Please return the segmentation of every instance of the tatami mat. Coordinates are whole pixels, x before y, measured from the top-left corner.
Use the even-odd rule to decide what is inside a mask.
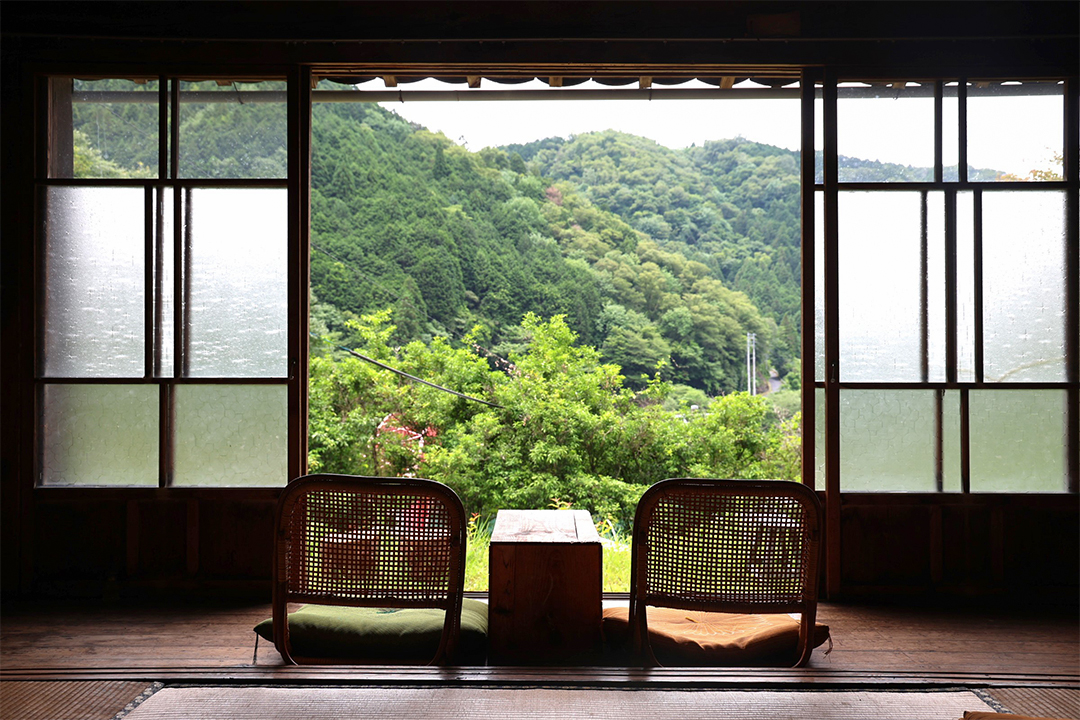
[[[4,720],[112,720],[116,715],[134,707],[135,702],[146,693],[157,688],[146,682],[112,681],[91,682],[77,681],[0,681],[0,717]]]
[[[1068,720],[1080,720],[1080,688],[1035,688],[1020,687],[1016,688],[990,688],[984,691],[1012,713],[1040,717],[1060,718]]]
[[[127,720],[313,720],[320,719],[409,720],[477,717],[515,720],[523,718],[608,720],[625,716],[653,720],[750,720],[787,718],[797,720],[958,720],[966,710],[994,710],[971,691],[869,692],[837,691],[824,692],[724,691],[586,690],[523,688],[512,689],[281,687],[195,687],[162,689],[125,716]]]

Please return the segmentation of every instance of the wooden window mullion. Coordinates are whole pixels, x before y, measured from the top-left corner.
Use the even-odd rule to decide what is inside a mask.
[[[939,79],[934,82],[934,183],[942,183],[944,176],[943,169],[943,96],[943,81]]]
[[[958,379],[958,331],[957,272],[957,190],[948,188],[944,193],[945,205],[945,254],[944,258],[945,276],[945,314],[946,382],[955,383]]]
[[[184,323],[183,289],[184,275],[182,264],[184,257],[182,239],[183,229],[182,216],[183,208],[181,186],[174,184],[171,190],[173,194],[172,220],[173,266],[173,365],[170,378],[184,377],[184,343],[187,332]],[[175,383],[166,381],[161,384],[160,396],[162,487],[172,486],[175,477]],[[167,105],[168,121],[168,178],[174,180],[178,178],[179,92],[179,80],[173,77],[169,82],[169,100]]]
[[[967,78],[958,78],[957,96],[958,100],[958,170],[957,181],[965,184],[968,180],[967,149]]]
[[[815,179],[816,159],[815,136],[815,82],[817,73],[804,69],[801,76],[800,114],[801,118],[801,278],[801,350],[802,464],[801,481],[812,488],[816,488],[816,451],[815,447],[816,429],[816,351],[815,343],[816,283],[815,267],[822,259],[816,258],[815,225]]]
[[[841,565],[840,509],[840,360],[839,356],[838,199],[837,108],[837,79],[834,73],[826,72],[823,84],[823,156],[824,210],[825,354],[826,430],[826,535],[828,545],[826,559],[826,592],[831,596],[840,592],[842,586]]]
[[[973,222],[974,228],[973,249],[973,312],[974,368],[975,382],[980,383],[984,382],[984,347],[983,324],[983,281],[982,212],[983,208],[982,204],[983,196],[981,190],[974,190],[973,195]]]

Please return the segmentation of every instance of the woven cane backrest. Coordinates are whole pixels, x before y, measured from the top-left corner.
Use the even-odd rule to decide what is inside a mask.
[[[652,487],[641,499],[635,524],[634,585],[638,601],[649,605],[740,612],[789,612],[802,610],[806,601],[816,602],[819,543],[820,506],[812,491],[797,483],[773,481],[706,480],[667,480]]]
[[[458,499],[446,486],[428,480],[321,475],[302,478],[289,485],[279,509],[278,581],[288,602],[404,607],[450,607],[452,598],[462,592],[464,557],[464,512]]]

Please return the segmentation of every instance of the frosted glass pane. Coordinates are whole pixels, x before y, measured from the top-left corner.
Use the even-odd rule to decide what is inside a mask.
[[[53,78],[54,89],[52,109],[58,128],[66,124],[63,114],[71,112],[72,143],[70,159],[59,145],[64,140],[54,139],[50,152],[51,177],[98,178],[158,178],[159,136],[159,86],[157,80],[136,81],[124,79],[84,80],[64,78]],[[71,104],[63,102],[65,82],[71,90]]]
[[[815,283],[815,377],[817,381],[825,381],[825,277],[824,272],[825,256],[824,233],[824,211],[823,192],[819,191],[815,193],[815,229],[814,233],[815,251],[815,265],[814,269]]]
[[[944,192],[929,192],[927,196],[927,342],[928,368],[927,380],[931,382],[945,382],[946,352],[946,313],[945,270],[945,203]]]
[[[956,199],[957,297],[957,380],[961,382],[973,382],[975,378],[975,294],[974,263],[975,257],[974,246],[974,198],[972,192],[958,192]]]
[[[182,385],[177,387],[175,397],[176,427],[175,472],[173,484],[177,486],[280,486],[286,483],[288,450],[287,387],[283,385],[210,385]]]
[[[1023,87],[1050,90],[1053,94],[1015,95],[1021,86],[1015,84],[980,87],[976,84],[968,84],[968,159],[970,180],[1046,180],[1061,179],[1062,172],[1064,105],[1063,84],[1026,82]],[[974,169],[987,170],[992,172],[978,172]]]
[[[1064,492],[1066,488],[1066,426],[1066,391],[992,390],[970,392],[971,470],[971,491],[978,492]]]
[[[173,189],[160,188],[155,196],[157,203],[155,232],[161,238],[155,243],[154,293],[158,300],[155,309],[154,328],[155,358],[157,358],[154,370],[154,377],[174,377],[175,341],[174,337],[175,317],[175,252],[174,225],[173,221],[174,195]]]
[[[285,82],[234,83],[219,86],[216,82],[180,82],[179,174],[184,178],[287,178],[287,114]],[[215,102],[204,101],[206,95],[212,95]]]
[[[283,189],[198,189],[191,192],[191,278],[189,376],[196,377],[286,377],[287,370],[287,191]]]
[[[871,193],[840,193],[839,202],[839,311],[841,381],[917,381],[921,380],[920,321],[920,257],[921,213],[919,193]]]
[[[988,192],[983,194],[984,374],[985,381],[1064,381],[1066,373],[1065,358],[1065,225],[1064,192]]]
[[[956,390],[949,390],[944,392],[942,399],[942,451],[943,491],[950,492],[962,492],[961,465],[960,412],[960,392]]]
[[[840,416],[841,490],[847,492],[872,491],[901,491],[936,492],[934,450],[935,445],[934,390],[911,391],[901,390],[876,391],[864,390],[841,390]]]
[[[823,183],[823,163],[824,131],[824,121],[823,117],[824,105],[823,99],[820,96],[815,98],[814,107],[815,155],[815,183]]]
[[[838,91],[841,96],[837,103],[837,120],[839,167],[839,181],[844,182],[893,182],[932,181],[934,161],[934,106],[932,97],[896,97],[894,89],[879,85],[878,97],[843,98],[843,88]]]
[[[132,188],[52,187],[47,189],[45,238],[46,286],[44,340],[44,375],[51,377],[143,377],[145,370],[145,251],[144,190]]]
[[[43,456],[41,484],[52,486],[158,486],[159,407],[158,398],[159,388],[155,385],[50,385],[44,386],[43,402],[42,450]]]
[[[820,490],[827,487],[826,469],[826,430],[827,426],[826,407],[826,397],[825,390],[817,387],[814,394],[815,401],[815,487]]]

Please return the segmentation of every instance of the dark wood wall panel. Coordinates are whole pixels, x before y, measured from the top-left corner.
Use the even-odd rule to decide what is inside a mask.
[[[1000,543],[996,545],[992,542],[994,522],[993,518],[997,517],[997,527],[1000,527],[1000,510],[992,510],[985,507],[950,506],[942,508],[942,542],[941,546],[942,562],[942,584],[963,591],[974,592],[979,589],[1000,586],[1002,579],[994,568],[1000,565]]]
[[[928,507],[902,505],[898,504],[889,506],[856,506],[843,508],[841,514],[841,571],[844,584],[862,585],[905,586],[929,584],[931,571],[930,534],[931,513]]]
[[[218,492],[206,497],[163,498],[152,495],[125,499],[122,492],[109,489],[101,500],[87,499],[87,490],[66,498],[49,491],[36,493],[33,516],[27,520],[33,529],[31,592],[41,596],[110,598],[146,594],[168,594],[180,589],[193,594],[237,593],[267,599],[272,572],[271,550],[275,491],[259,490],[254,498],[223,499]]]
[[[41,503],[35,508],[33,518],[33,591],[48,595],[103,596],[109,587],[125,576],[127,521],[124,504],[115,502],[82,501],[67,503]]]
[[[128,573],[132,579],[171,577],[175,578],[184,575],[187,567],[187,503],[181,500],[161,499],[132,501],[128,511],[136,516],[129,520],[129,526],[134,534],[129,540],[129,551],[137,561],[128,567]],[[135,549],[131,549],[131,543],[135,544]]]
[[[841,542],[843,581],[840,595],[877,595],[906,594],[977,597],[1059,604],[1080,598],[1080,497],[1064,495],[865,494],[845,498],[842,511]]]
[[[225,504],[205,501],[200,504],[199,535],[199,574],[207,578],[224,579],[249,579],[269,581],[272,573],[272,551],[274,502],[256,501]]]
[[[841,514],[842,589],[838,597],[906,594],[1025,599],[1058,603],[1080,596],[1080,501],[1071,496],[989,495],[880,495],[847,500]],[[273,532],[273,490],[256,497],[121,498],[38,501],[32,519],[34,531],[32,591],[42,595],[94,597],[175,591],[215,593],[229,591],[261,598],[268,592],[272,571],[270,550]]]
[[[1018,507],[1007,513],[1004,525],[1004,573],[1010,583],[1021,587],[1064,588],[1075,587],[1080,566],[1080,517],[1077,512],[1078,498],[1063,498],[1060,508],[1040,508]]]

